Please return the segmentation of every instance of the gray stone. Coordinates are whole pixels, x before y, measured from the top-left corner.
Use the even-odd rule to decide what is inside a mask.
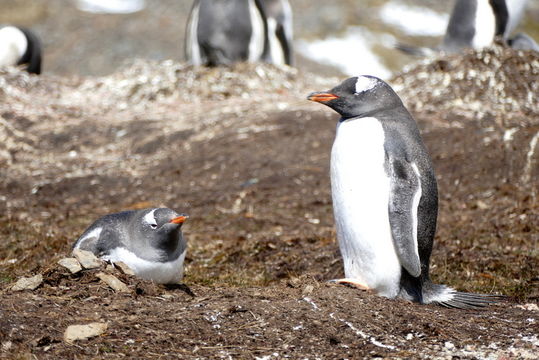
[[[118,292],[130,292],[130,291],[126,284],[121,281],[113,275],[107,274],[101,272],[95,275],[104,282],[110,287],[114,290]]]
[[[76,258],[63,258],[58,261],[58,264],[66,268],[73,274],[74,274],[82,270],[82,266]]]
[[[98,259],[92,252],[84,250],[79,249],[75,249],[74,251],[73,249],[73,254],[82,266],[83,268],[87,269],[91,269],[98,268],[102,266],[104,262]]]
[[[114,262],[115,267],[119,268],[121,272],[127,275],[131,275],[134,276],[135,274],[133,270],[126,264],[124,262],[118,261],[120,262]]]
[[[34,290],[38,287],[40,286],[43,281],[43,275],[39,274],[29,278],[21,277],[11,288],[11,290],[15,291],[30,290]]]
[[[101,335],[106,331],[108,327],[106,323],[95,322],[90,324],[82,325],[71,325],[65,330],[64,335],[64,340],[69,343],[72,343],[77,340],[82,340]]]

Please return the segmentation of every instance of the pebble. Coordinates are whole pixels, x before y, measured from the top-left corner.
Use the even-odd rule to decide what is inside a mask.
[[[82,270],[82,266],[76,258],[63,258],[58,261],[58,264],[66,268],[73,274],[74,274]]]
[[[539,307],[537,304],[531,303],[526,303],[528,304],[519,305],[515,306],[518,308],[530,311],[539,311]]]
[[[77,340],[82,340],[101,335],[107,330],[108,326],[106,323],[95,322],[90,324],[82,325],[72,325],[68,326],[64,333],[64,340],[69,343],[72,343]]]
[[[303,290],[302,293],[302,295],[309,295],[313,292],[314,288],[312,285],[306,285]]]
[[[127,275],[131,275],[134,276],[135,274],[133,270],[126,264],[124,262],[118,261],[120,262],[115,262],[114,265],[116,268],[120,269],[121,272]]]
[[[130,291],[126,284],[121,281],[116,277],[112,275],[103,273],[104,272],[99,272],[101,273],[96,274],[96,276],[114,290],[118,292],[130,292]]]
[[[74,251],[73,249],[73,254],[82,266],[83,268],[88,269],[92,269],[101,267],[104,263],[96,257],[92,252],[84,250],[79,249],[75,249]]]
[[[33,290],[40,286],[43,281],[43,276],[40,274],[34,276],[29,278],[23,277],[18,280],[11,288],[12,291]]]

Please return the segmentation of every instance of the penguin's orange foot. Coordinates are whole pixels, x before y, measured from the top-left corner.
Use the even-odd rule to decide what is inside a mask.
[[[362,290],[370,290],[370,288],[364,283],[357,279],[349,278],[343,278],[341,279],[335,279],[328,281],[331,283],[341,284],[346,285],[352,286]]]

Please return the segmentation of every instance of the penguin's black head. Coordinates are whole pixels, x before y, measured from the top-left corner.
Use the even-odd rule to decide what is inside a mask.
[[[401,105],[402,103],[398,96],[391,88],[388,84],[376,77],[365,75],[360,76],[347,79],[343,82],[329,91],[321,92],[316,92],[309,95],[307,99],[327,105],[338,113],[345,119],[349,118],[369,116],[379,111]]]
[[[158,208],[156,209],[146,209],[142,217],[141,236],[152,246],[158,248],[164,251],[173,251],[178,247],[178,242],[182,239],[181,232],[181,225],[188,219],[188,215],[184,214],[179,214],[173,210],[168,208]]]

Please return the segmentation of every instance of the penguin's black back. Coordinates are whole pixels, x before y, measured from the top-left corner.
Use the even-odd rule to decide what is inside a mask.
[[[443,44],[443,49],[449,52],[458,52],[461,48],[470,46],[475,35],[475,18],[477,10],[477,0],[456,0],[448,25]]]
[[[253,30],[251,22],[251,15],[249,11],[249,1],[227,0],[199,0],[197,38],[201,53],[201,57],[205,59],[208,66],[224,65],[235,62],[248,60],[249,56],[249,46]],[[263,22],[263,28],[264,44],[263,57],[267,56],[268,49],[267,28],[266,18],[263,7],[259,0],[254,0]]]
[[[125,238],[128,233],[127,228],[136,214],[136,211],[123,211],[117,213],[109,214],[102,217],[95,221],[79,238],[75,244],[74,247],[78,245],[80,240],[84,238],[98,228],[102,228],[98,238],[86,240],[80,245],[80,249],[90,251],[99,256],[107,255],[114,248],[124,245],[126,240]]]
[[[39,74],[41,73],[42,61],[42,47],[41,42],[35,33],[30,30],[25,28],[19,27],[19,30],[23,32],[27,40],[27,48],[25,53],[18,62],[16,65],[27,64],[26,70],[30,73]]]
[[[436,178],[432,162],[421,137],[419,130],[415,121],[403,105],[390,109],[381,111],[372,116],[379,119],[386,135],[384,145],[386,156],[397,157],[416,164],[420,175],[421,189],[421,197],[419,201],[417,231],[418,251],[421,264],[421,277],[428,280],[429,264],[436,228],[438,205],[438,195]]]

